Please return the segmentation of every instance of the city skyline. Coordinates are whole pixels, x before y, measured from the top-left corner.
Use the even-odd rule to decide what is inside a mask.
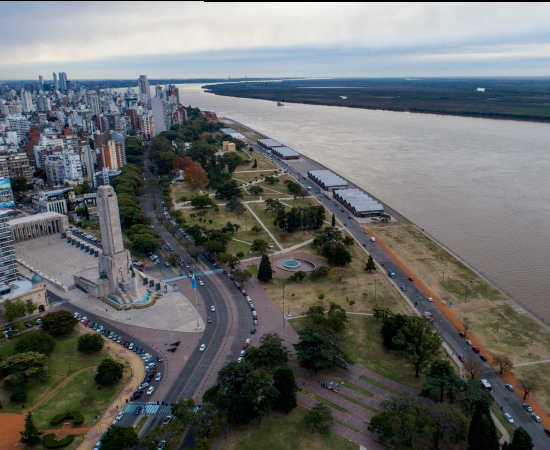
[[[0,24],[3,30],[3,45],[0,49],[0,79],[5,80],[31,80],[53,72],[68,73],[71,79],[116,78],[135,78],[137,73],[147,73],[150,78],[293,77],[428,76],[550,76],[550,5],[545,3],[453,4],[440,3],[386,4],[317,4],[291,3],[246,4],[158,3],[139,3],[128,9],[125,3],[72,3],[70,8],[58,2],[3,2]]]

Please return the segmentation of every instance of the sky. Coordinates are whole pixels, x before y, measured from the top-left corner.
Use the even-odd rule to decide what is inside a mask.
[[[52,72],[67,72],[68,79],[133,78],[145,73],[150,78],[289,77],[492,76],[550,76],[550,3],[251,3],[145,2],[0,2],[0,80],[35,80],[42,74],[45,80],[52,80]]]

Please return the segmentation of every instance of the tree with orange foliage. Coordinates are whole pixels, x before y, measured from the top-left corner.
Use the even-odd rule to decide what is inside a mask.
[[[207,182],[207,175],[205,171],[200,164],[196,162],[192,162],[189,166],[186,167],[185,172],[185,181],[187,181],[191,187],[196,188],[205,186]]]
[[[192,159],[190,157],[186,156],[187,157],[179,157],[174,160],[173,165],[173,169],[176,170],[187,170],[187,167],[193,163]]]

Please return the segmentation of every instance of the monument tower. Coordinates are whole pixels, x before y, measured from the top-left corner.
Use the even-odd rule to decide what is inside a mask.
[[[103,252],[99,255],[99,268],[100,278],[104,280],[105,293],[115,293],[122,297],[128,294],[130,298],[122,299],[129,300],[137,294],[137,284],[135,278],[132,277],[130,255],[128,250],[124,249],[117,198],[116,194],[112,186],[108,185],[103,185],[98,188],[97,195],[97,202],[102,241]]]

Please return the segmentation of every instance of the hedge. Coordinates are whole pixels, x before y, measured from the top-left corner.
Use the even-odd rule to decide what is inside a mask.
[[[73,419],[73,424],[80,424],[84,422],[84,419],[81,413],[77,411],[67,411],[65,412],[57,415],[50,419],[50,424],[52,425],[56,425],[60,423],[66,419]]]
[[[67,445],[71,443],[74,439],[75,435],[69,435],[65,437],[65,438],[58,441],[53,433],[49,434],[47,434],[43,436],[43,443],[46,448],[59,448]]]

